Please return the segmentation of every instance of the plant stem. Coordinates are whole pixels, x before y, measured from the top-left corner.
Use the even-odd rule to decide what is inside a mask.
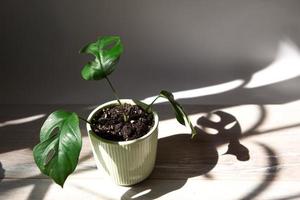
[[[109,84],[114,94],[114,95],[116,98],[119,104],[122,106],[122,102],[121,104],[120,98],[119,98],[117,93],[111,82],[107,76],[105,76],[105,78]]]
[[[149,110],[151,106],[152,108],[152,106],[156,100],[161,96],[159,95],[151,102],[152,103],[148,105],[146,109],[147,113]]]
[[[119,104],[119,105],[123,107],[123,111],[124,109],[122,102],[121,104],[120,98],[119,98],[116,90],[113,86],[111,82],[107,76],[105,76],[105,78],[109,84],[113,92],[115,97],[117,100]],[[125,122],[129,121],[128,120],[128,118],[124,112],[123,117]]]
[[[79,116],[78,117],[79,119],[91,125],[92,125],[91,122],[90,122],[83,118]]]

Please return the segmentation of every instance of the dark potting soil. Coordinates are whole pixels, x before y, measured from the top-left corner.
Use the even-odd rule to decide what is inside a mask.
[[[122,105],[116,105],[100,110],[95,114],[91,120],[92,128],[95,134],[105,139],[116,141],[126,141],[135,139],[141,137],[149,132],[154,123],[153,114],[145,111],[137,105],[131,105],[126,103]],[[127,117],[127,120],[124,119],[124,113]]]

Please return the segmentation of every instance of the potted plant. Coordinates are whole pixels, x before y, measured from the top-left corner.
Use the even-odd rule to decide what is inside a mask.
[[[124,99],[120,99],[108,76],[114,71],[123,51],[123,47],[119,36],[106,36],[98,39],[94,42],[88,44],[80,50],[80,53],[91,54],[94,56],[94,60],[87,63],[80,72],[84,80],[98,80],[105,79],[111,88],[115,96],[116,100],[101,105],[92,111],[87,119],[82,118],[75,113],[62,110],[58,110],[50,114],[42,126],[40,132],[40,142],[34,147],[33,152],[35,162],[42,173],[52,178],[55,182],[63,187],[64,183],[67,178],[76,168],[82,145],[82,140],[79,125],[79,119],[86,122],[89,137],[97,167],[111,176],[115,183],[122,185],[131,185],[140,182],[149,176],[154,166],[156,155],[158,128],[159,119],[157,114],[152,108],[153,103],[160,97],[168,99],[174,110],[178,122],[191,128],[192,136],[195,135],[195,131],[187,115],[181,106],[174,99],[173,94],[163,89],[154,101],[148,105],[137,100]]]

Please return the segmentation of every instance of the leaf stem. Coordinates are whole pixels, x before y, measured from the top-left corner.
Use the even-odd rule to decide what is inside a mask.
[[[79,119],[91,125],[92,126],[91,122],[90,122],[83,118],[79,116],[78,117]]]
[[[115,97],[117,100],[119,104],[119,105],[123,107],[123,111],[124,109],[123,104],[121,102],[116,90],[113,86],[111,82],[107,76],[105,76],[105,78],[109,84],[113,92]],[[129,121],[128,120],[128,115],[127,117],[125,113],[124,112],[123,117],[125,122]]]
[[[150,108],[151,106],[152,108],[152,106],[156,100],[160,97],[162,96],[158,95],[146,108],[147,113],[148,112]]]
[[[116,91],[111,82],[107,76],[105,76],[105,78],[109,84],[109,85],[111,88],[113,92],[115,97],[120,105],[122,106],[122,104],[119,97],[118,96],[117,92]]]

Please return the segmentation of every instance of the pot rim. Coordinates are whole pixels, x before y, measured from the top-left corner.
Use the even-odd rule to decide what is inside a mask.
[[[93,132],[91,127],[89,123],[86,123],[86,125],[88,133],[89,134],[93,135],[94,137],[103,142],[108,143],[114,145],[121,145],[121,146],[130,144],[135,143],[139,141],[141,141],[147,138],[156,130],[158,126],[159,120],[158,116],[156,112],[152,110],[152,111],[154,118],[154,124],[150,130],[149,129],[148,133],[141,137],[137,138],[133,140],[125,141],[118,141],[108,140],[101,137],[97,135]],[[92,111],[89,115],[87,120],[90,121],[96,112],[99,110],[114,104],[117,104],[118,102],[117,100],[114,100],[107,102],[98,106],[94,109]],[[132,99],[121,99],[119,100],[123,103],[127,103],[132,105],[136,105]]]

